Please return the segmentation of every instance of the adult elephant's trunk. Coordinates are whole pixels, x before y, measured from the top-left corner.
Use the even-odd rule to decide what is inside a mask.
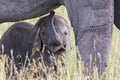
[[[113,12],[113,8],[114,4],[113,0],[64,0],[64,3],[67,8],[68,14],[72,25],[75,33],[75,38],[76,44],[78,47],[79,53],[77,53],[77,60],[79,60],[78,54],[82,56],[82,60],[83,60],[86,68],[90,67],[90,64],[92,64],[92,66],[97,65],[98,69],[99,75],[102,75],[105,70],[106,64],[106,62],[110,48],[112,35],[113,17],[114,19]],[[91,61],[90,59],[90,54],[92,57]],[[92,61],[92,63],[89,62]]]

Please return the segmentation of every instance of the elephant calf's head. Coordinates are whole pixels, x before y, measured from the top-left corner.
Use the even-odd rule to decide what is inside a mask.
[[[47,47],[44,47],[48,50],[49,50],[50,53],[53,53],[58,55],[59,53],[60,55],[63,53],[65,53],[70,50],[70,43],[69,36],[70,30],[70,26],[68,26],[68,24],[65,19],[59,16],[53,14],[56,14],[53,12],[51,12],[50,15],[47,16],[42,18],[39,20],[38,21],[35,26],[36,28],[40,28],[40,32],[39,34],[40,38],[39,40],[41,43],[42,46],[43,44]],[[63,54],[64,55],[66,54]]]

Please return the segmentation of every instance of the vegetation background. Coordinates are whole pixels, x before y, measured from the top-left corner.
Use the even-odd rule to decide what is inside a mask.
[[[106,76],[106,80],[120,80],[120,32],[114,25],[113,30],[113,34],[111,47],[109,56],[108,61],[108,65],[106,71],[107,75]],[[75,44],[73,31],[71,26],[71,33],[70,38],[72,47],[72,51],[68,54],[66,61],[67,67],[69,74],[67,78],[62,77],[61,79],[56,79],[59,80],[88,80],[88,79],[80,75],[76,76],[77,71],[76,70],[76,53]],[[63,7],[63,6],[55,10],[56,14],[61,16],[66,19],[69,23],[70,24],[67,13],[65,7]],[[0,24],[0,38],[9,27],[9,26],[13,24],[13,22],[6,22],[8,23],[4,23]],[[0,64],[0,80],[4,80],[5,79],[4,77],[4,73],[1,71],[3,71],[2,67],[3,68],[2,66],[4,65]],[[33,19],[25,20],[25,22],[29,22],[33,24],[35,24],[35,22],[40,18],[35,18]],[[94,79],[97,80],[98,80],[98,78]],[[22,79],[20,78],[20,80],[24,80]],[[33,80],[32,78],[31,80]],[[48,80],[50,80],[49,78]],[[51,80],[53,80],[52,78]]]

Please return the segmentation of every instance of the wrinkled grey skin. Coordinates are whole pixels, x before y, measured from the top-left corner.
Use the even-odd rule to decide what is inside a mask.
[[[54,12],[50,12],[52,13],[47,17],[44,17],[37,22],[35,26],[35,27],[40,29],[40,33],[37,35],[40,36],[38,40],[36,40],[40,42],[37,42],[41,44],[37,45],[41,48],[43,48],[45,45],[45,50],[42,52],[42,50],[44,49],[40,49],[40,53],[41,51],[43,55],[44,62],[46,66],[50,67],[52,63],[51,58],[50,60],[50,56],[54,55],[55,58],[56,56],[56,60],[58,55],[59,55],[63,57],[64,58],[71,49],[70,40],[69,38],[70,34],[70,27],[64,18],[60,17],[61,16],[54,15]],[[45,23],[47,22],[51,22],[49,24]]]
[[[25,62],[25,58],[27,51],[28,53],[28,57],[34,59],[40,58],[43,54],[44,58],[44,63],[45,61],[46,65],[50,65],[51,64],[46,62],[48,62],[48,58],[51,56],[46,52],[49,51],[50,51],[52,55],[53,52],[56,56],[60,54],[62,56],[66,55],[67,52],[70,51],[70,45],[69,34],[70,26],[68,26],[68,23],[61,17],[53,14],[56,14],[53,12],[51,12],[50,15],[44,17],[38,20],[36,24],[35,25],[29,24],[31,23],[21,22],[13,24],[6,32],[5,32],[0,41],[0,45],[3,44],[5,48],[5,54],[6,54],[12,58],[12,56],[10,52],[11,48],[13,51],[13,55],[15,63],[19,69],[22,65],[22,64],[19,63],[23,63]],[[35,50],[36,48],[40,49],[39,52],[34,53],[34,55],[32,55],[32,51],[34,47]],[[43,44],[45,45],[45,49],[44,53],[40,53],[42,52]],[[21,56],[21,58],[16,56]],[[45,56],[45,55],[49,55],[50,56]],[[37,45],[34,44],[37,43]]]
[[[47,13],[56,8],[60,6],[60,1],[58,0],[0,0],[0,20],[1,24],[2,22],[17,21],[25,19],[27,19],[39,16]],[[46,3],[45,5],[43,4]]]
[[[30,59],[31,57],[32,51],[34,44],[36,33],[37,32],[36,29],[33,28],[34,25],[31,24],[26,22],[19,22],[17,23],[16,23],[10,26],[10,27],[3,35],[0,41],[0,47],[1,51],[0,49],[0,55],[2,50],[3,52],[3,49],[1,49],[1,45],[5,46],[4,47],[4,54],[5,54],[14,60],[15,63],[18,68],[18,69],[24,65],[25,59],[27,55]],[[12,53],[11,51],[12,49]],[[27,54],[28,53],[30,54]]]
[[[69,48],[66,50],[70,50],[69,41],[70,43],[69,38],[70,33],[69,35],[70,29],[70,27],[66,21],[66,20],[61,17],[56,15],[54,17],[54,12],[52,13],[51,11],[51,13],[48,17],[44,17],[37,22],[35,26],[36,28],[40,28],[40,34],[37,36],[40,36],[41,39],[37,40],[43,42],[40,44],[45,44],[46,48],[50,50],[50,52],[56,53],[54,52],[58,51],[61,47],[65,48],[63,47],[67,48],[65,47]],[[48,25],[47,22],[50,22]],[[66,44],[67,43],[69,44]]]
[[[0,16],[1,22],[13,21],[17,21],[22,19],[26,19],[41,15],[46,13],[50,11],[50,10],[60,6],[60,4],[62,4],[66,6],[68,12],[69,18],[74,30],[75,35],[75,39],[76,45],[77,46],[83,61],[85,62],[85,66],[88,67],[89,65],[90,58],[90,54],[93,56],[93,63],[98,66],[99,71],[99,75],[102,75],[105,70],[106,64],[107,59],[110,48],[112,35],[112,27],[115,20],[115,24],[119,28],[119,6],[120,1],[118,0],[36,0],[32,2],[32,0],[22,0],[19,2],[19,0],[15,1],[7,0],[1,0],[0,3]],[[99,53],[100,54],[98,55],[102,57],[98,57],[97,53]],[[96,57],[96,62],[94,62],[95,61],[94,57]],[[114,20],[114,15],[115,17],[115,19]],[[25,5],[26,3],[27,5],[27,6]],[[115,12],[115,15],[113,13]],[[79,55],[79,53],[76,54]],[[3,13],[8,13],[6,14]],[[115,1],[115,5],[114,3]],[[19,3],[19,5],[17,4]],[[31,3],[33,4],[30,4]],[[45,6],[46,5],[48,6]],[[8,6],[10,7],[7,7]],[[35,7],[36,6],[38,7]],[[115,11],[114,10],[115,8]],[[14,15],[15,14],[17,15]]]

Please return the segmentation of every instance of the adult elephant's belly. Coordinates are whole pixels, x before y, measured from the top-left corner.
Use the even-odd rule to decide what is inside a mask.
[[[0,23],[4,22],[17,21],[31,18],[35,17],[40,16],[47,13],[56,8],[60,6],[61,4],[60,5],[60,0],[33,0],[35,1],[31,0],[18,0],[20,1],[16,0],[15,1],[7,0],[1,0],[0,3]]]

